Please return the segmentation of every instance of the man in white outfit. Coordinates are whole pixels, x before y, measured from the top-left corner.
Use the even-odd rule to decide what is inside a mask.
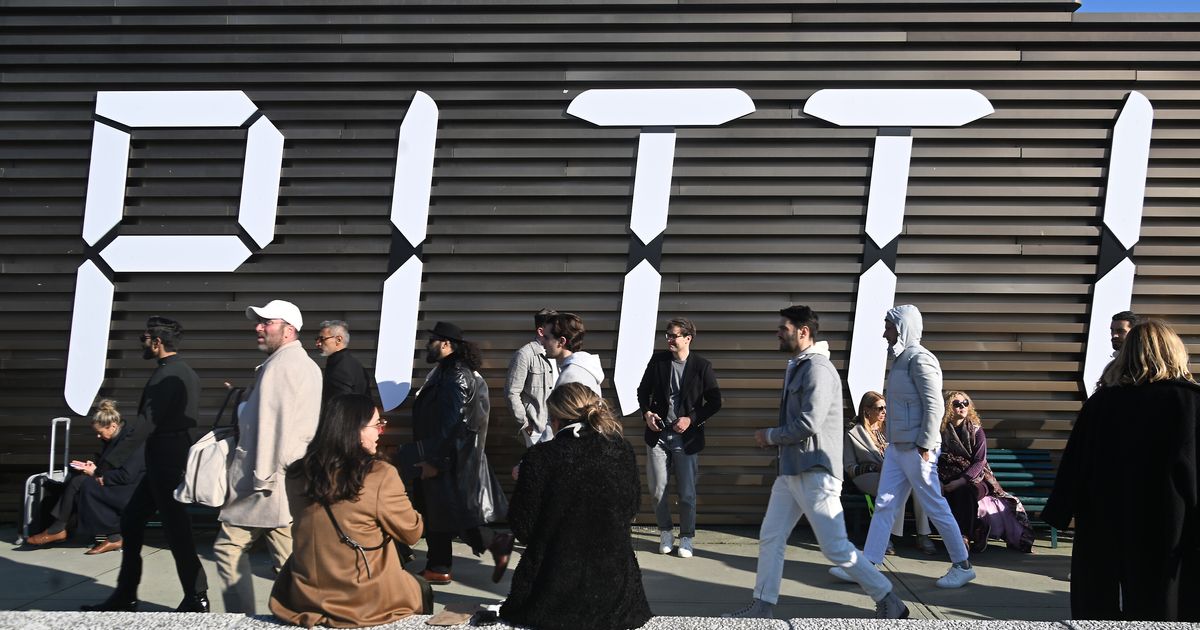
[[[959,528],[942,493],[936,468],[941,446],[940,424],[944,413],[942,390],[942,372],[937,358],[920,344],[923,327],[921,314],[914,305],[901,305],[889,310],[885,317],[884,337],[896,358],[888,375],[886,393],[889,414],[887,425],[889,447],[885,452],[876,501],[864,553],[868,560],[877,564],[882,562],[894,521],[904,508],[901,500],[911,491],[915,501],[922,507],[946,545],[953,565],[936,583],[941,588],[959,588],[975,578]],[[830,571],[841,578],[837,566]]]
[[[781,350],[791,355],[785,374],[777,428],[757,430],[754,438],[760,449],[775,445],[779,453],[779,474],[774,483],[760,531],[760,549],[753,599],[746,608],[725,616],[773,618],[779,596],[788,537],[802,516],[806,516],[824,555],[861,586],[876,603],[876,616],[880,618],[906,618],[910,612],[893,590],[891,582],[848,541],[841,504],[843,439],[843,400],[841,380],[829,358],[828,342],[814,340],[819,328],[817,314],[806,306],[791,306],[782,310],[777,334]]]

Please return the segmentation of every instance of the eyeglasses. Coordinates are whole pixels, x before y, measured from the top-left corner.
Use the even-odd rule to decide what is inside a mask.
[[[967,400],[956,400],[951,403],[954,408],[958,409],[962,409],[969,408],[971,403]]]
[[[141,341],[144,342],[148,341],[154,338],[153,337],[153,336],[143,334],[140,338]]]
[[[876,411],[886,411],[886,405],[878,405],[880,406],[875,406],[874,409]]]
[[[689,337],[692,335],[686,334],[679,334],[665,333],[664,338],[669,341],[671,341],[683,337]]]
[[[385,429],[388,423],[386,420],[380,419],[377,423],[365,425],[365,428],[373,428],[382,433]]]
[[[277,318],[267,319],[260,318],[257,323],[265,328],[276,322],[286,324],[286,323],[283,319]]]
[[[337,337],[337,335],[332,335],[330,336],[317,336],[315,339],[316,343],[319,344],[323,343],[327,340]]]

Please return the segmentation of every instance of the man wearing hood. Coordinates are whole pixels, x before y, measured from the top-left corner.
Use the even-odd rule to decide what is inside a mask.
[[[807,306],[794,305],[781,310],[777,336],[780,350],[791,355],[785,374],[777,428],[757,430],[755,440],[760,448],[778,447],[780,472],[774,483],[760,531],[760,551],[753,599],[747,607],[726,616],[774,618],[774,606],[778,601],[788,537],[802,516],[806,516],[824,555],[861,586],[876,603],[876,617],[881,618],[906,618],[910,612],[893,590],[892,583],[848,541],[841,504],[843,437],[843,400],[841,379],[830,360],[827,341],[814,341],[819,328],[819,316]]]
[[[560,373],[555,386],[573,382],[584,384],[602,398],[601,383],[605,377],[598,356],[582,351],[583,339],[586,333],[586,329],[580,317],[573,313],[559,313],[547,324],[542,342],[546,352],[546,356],[559,362]]]
[[[904,504],[896,498],[908,496],[910,490],[943,539],[953,564],[944,576],[937,580],[936,585],[943,588],[959,588],[975,578],[959,528],[942,493],[937,473],[937,463],[941,445],[940,424],[945,411],[942,393],[942,372],[937,358],[920,344],[923,327],[922,316],[915,305],[901,305],[889,310],[885,317],[884,336],[895,358],[887,380],[886,392],[889,415],[886,426],[889,447],[885,452],[876,501],[864,553],[871,562],[882,563],[892,526]]]

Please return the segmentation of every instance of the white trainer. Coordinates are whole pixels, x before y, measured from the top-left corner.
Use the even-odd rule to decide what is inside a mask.
[[[952,565],[945,575],[936,581],[936,585],[941,588],[951,589],[961,587],[976,578],[976,574],[973,568],[962,569],[956,565]]]
[[[836,565],[829,568],[829,574],[839,580],[845,582],[854,583],[855,581],[844,568]]]
[[[660,553],[665,555],[671,553],[673,549],[673,537],[671,531],[660,531],[660,544],[659,549]]]
[[[691,537],[681,537],[679,541],[678,554],[680,558],[691,558],[693,555],[693,546]]]

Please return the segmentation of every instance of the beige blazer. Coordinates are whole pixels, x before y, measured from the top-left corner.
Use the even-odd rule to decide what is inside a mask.
[[[280,347],[258,368],[254,387],[239,416],[239,439],[228,474],[229,494],[219,517],[220,521],[241,527],[276,528],[289,525],[292,520],[284,485],[285,468],[303,455],[317,428],[322,394],[322,373],[298,340]]]
[[[866,427],[859,422],[846,432],[844,440],[844,453],[843,457],[845,478],[854,482],[859,491],[873,497],[877,494],[880,475],[876,472],[852,476],[855,465],[863,463],[873,463],[882,468],[884,453],[877,449],[874,443],[869,437]]]

